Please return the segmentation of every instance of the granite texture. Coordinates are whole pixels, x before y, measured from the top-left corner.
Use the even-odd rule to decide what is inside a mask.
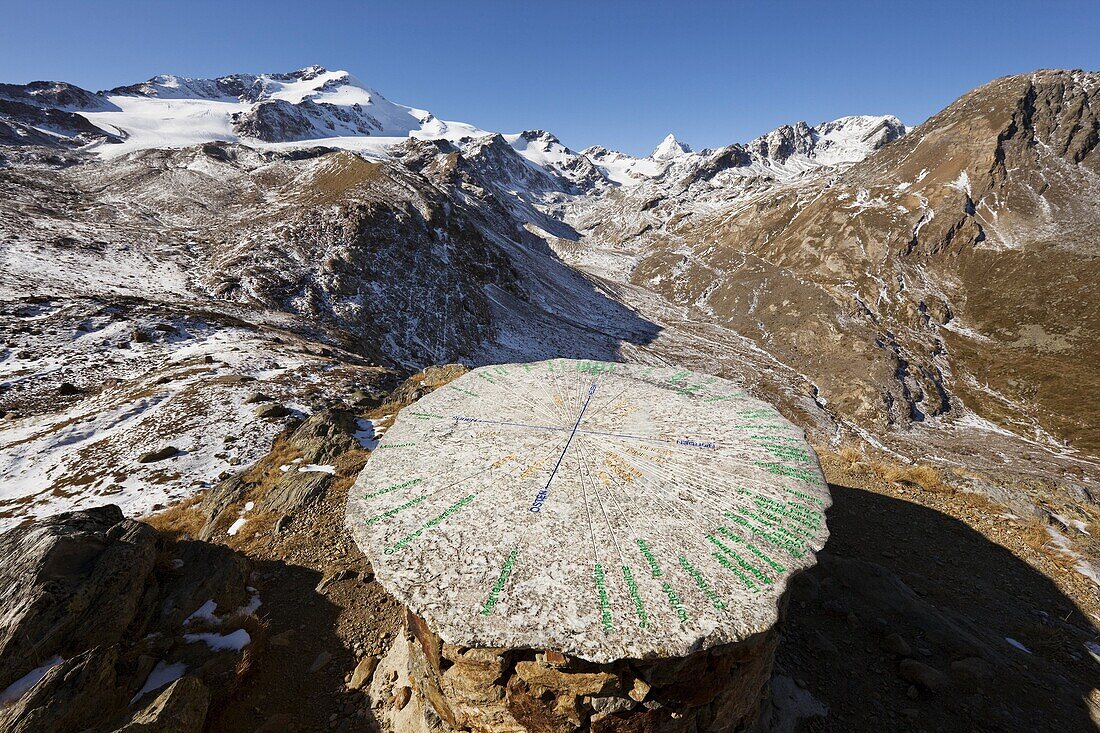
[[[677,369],[583,361],[556,360],[477,368],[404,409],[383,438],[350,494],[347,520],[354,537],[372,561],[379,582],[445,642],[466,647],[548,649],[593,662],[682,657],[707,648],[739,642],[767,633],[777,621],[779,600],[792,573],[813,564],[828,535],[824,514],[831,500],[816,457],[801,430],[727,380]]]

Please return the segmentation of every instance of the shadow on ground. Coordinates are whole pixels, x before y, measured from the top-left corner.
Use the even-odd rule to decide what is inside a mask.
[[[828,708],[828,716],[803,721],[807,731],[1096,731],[1086,700],[1100,678],[1100,669],[1083,645],[1096,634],[1087,617],[1048,578],[958,520],[922,506],[867,491],[833,485],[834,505],[827,514],[831,536],[817,567],[797,578],[791,591],[788,621],[777,657],[777,673],[791,677]],[[1010,637],[1029,651],[1012,646]]]
[[[258,613],[269,625],[269,639],[261,657],[228,701],[210,711],[206,729],[212,733],[223,731],[262,731],[266,733],[287,733],[330,729],[330,718],[347,716],[366,701],[362,693],[344,690],[344,674],[355,667],[356,658],[337,633],[341,607],[314,590],[323,577],[317,570],[276,561],[255,561],[255,578],[263,602]]]

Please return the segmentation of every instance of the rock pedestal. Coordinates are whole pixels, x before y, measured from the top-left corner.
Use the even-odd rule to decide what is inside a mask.
[[[467,647],[445,643],[420,619],[409,612],[406,629],[410,637],[410,678],[416,693],[449,729],[485,733],[567,733],[584,729],[600,733],[638,731],[729,733],[754,730],[767,694],[777,639],[775,628],[739,643],[720,645],[682,657],[644,660],[625,659],[602,665],[549,650]]]
[[[827,537],[824,512],[831,502],[820,466],[803,433],[771,407],[724,380],[683,370],[585,361],[554,361],[477,368],[402,410],[350,491],[347,524],[373,565],[377,578],[409,611],[411,681],[443,722],[454,729],[550,731],[591,729],[724,731],[746,729],[755,721],[770,667],[783,592],[792,574],[811,565]]]

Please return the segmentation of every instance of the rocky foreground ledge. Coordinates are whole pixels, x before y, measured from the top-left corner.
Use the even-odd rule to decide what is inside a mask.
[[[0,688],[11,705],[0,710],[0,729],[10,732],[67,731],[200,731],[209,706],[232,694],[240,677],[246,673],[255,649],[262,644],[263,626],[255,615],[255,595],[248,586],[251,562],[225,546],[193,541],[171,541],[147,524],[124,518],[117,505],[61,514],[0,534]]]

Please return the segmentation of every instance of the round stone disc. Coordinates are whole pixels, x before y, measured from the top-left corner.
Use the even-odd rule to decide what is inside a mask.
[[[767,405],[726,380],[678,369],[588,361],[553,360],[477,368],[402,410],[374,452],[349,495],[347,523],[383,586],[448,642],[467,646],[548,648],[604,664],[617,659],[681,656],[713,645],[739,641],[774,625],[778,601],[792,572],[813,564],[828,535],[824,513],[831,500],[816,456],[800,430]]]

